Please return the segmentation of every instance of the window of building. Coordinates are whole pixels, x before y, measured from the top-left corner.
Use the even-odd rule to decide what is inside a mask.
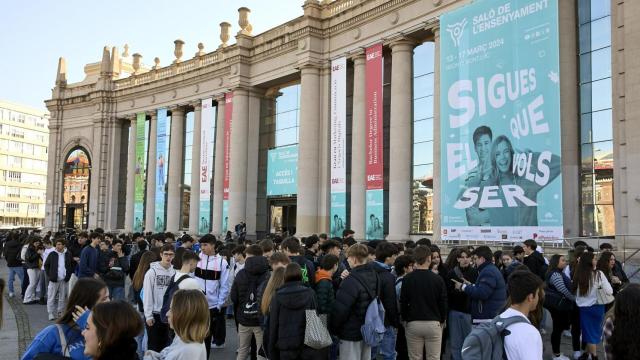
[[[581,129],[580,133],[581,161],[581,234],[586,236],[609,235],[615,234],[615,224],[613,190],[613,141],[611,59],[611,27],[610,0],[578,0],[579,43],[580,115]]]
[[[413,62],[413,162],[411,228],[411,233],[433,233],[433,147],[434,141],[433,129],[434,115],[434,72],[435,50],[433,42],[426,42],[414,49]]]
[[[12,202],[9,202],[5,203],[5,211],[11,213],[15,213],[19,212],[19,203]]]
[[[16,187],[7,187],[7,197],[12,198],[19,198],[20,196],[20,188]]]
[[[300,92],[300,84],[281,88],[275,100],[275,113],[273,118],[275,122],[275,147],[290,145],[298,143],[299,126]]]

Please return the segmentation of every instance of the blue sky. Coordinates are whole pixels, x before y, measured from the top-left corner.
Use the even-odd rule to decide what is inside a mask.
[[[162,65],[169,65],[173,59],[174,40],[180,38],[185,41],[183,60],[192,57],[197,51],[197,42],[203,42],[207,53],[219,46],[219,22],[226,21],[232,24],[231,34],[235,35],[239,29],[237,8],[245,6],[251,9],[250,20],[255,35],[301,15],[303,0],[279,0],[275,1],[257,0],[194,0],[180,1],[158,0],[154,1],[116,0],[107,1],[87,0],[4,0],[0,5],[0,98],[44,110],[44,100],[50,98],[55,79],[58,59],[62,55],[67,61],[68,82],[78,82],[84,78],[84,64],[100,61],[104,45],[117,46],[122,53],[124,43],[129,43],[131,54],[137,52],[143,55],[143,63],[153,65],[153,57],[159,57]],[[233,36],[229,43],[235,43]]]

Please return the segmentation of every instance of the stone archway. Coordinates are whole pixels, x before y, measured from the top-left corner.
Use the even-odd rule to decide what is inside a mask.
[[[63,169],[62,208],[60,212],[60,216],[59,223],[65,228],[86,229],[88,223],[89,195],[91,179],[91,159],[88,152],[85,147],[78,145],[69,150],[64,158]]]

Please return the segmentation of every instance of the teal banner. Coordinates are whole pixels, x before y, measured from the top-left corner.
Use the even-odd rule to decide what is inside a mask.
[[[384,226],[383,222],[384,218],[384,189],[378,189],[376,190],[366,190],[366,207],[367,211],[366,216],[366,240],[384,240]]]
[[[559,48],[558,31],[558,0],[515,0],[509,1],[477,0],[471,4],[441,16],[441,96],[440,100],[441,126],[442,182],[441,193],[442,239],[510,240],[520,241],[529,238],[552,239],[563,236],[562,207]]]
[[[331,215],[332,215],[330,227],[330,237],[342,237],[346,222],[346,192],[339,192],[333,193],[332,191],[331,196]]]
[[[165,229],[165,215],[166,193],[166,189],[167,143],[168,139],[167,132],[168,122],[167,109],[157,109],[157,154],[155,155],[156,167],[156,180],[155,203],[155,232],[163,232]]]
[[[291,145],[276,148],[268,151],[267,184],[267,196],[274,196],[293,195],[297,194],[298,149],[298,145]]]
[[[229,209],[229,200],[223,200],[222,215],[222,229],[221,234],[224,236],[229,229],[229,219],[228,215]]]

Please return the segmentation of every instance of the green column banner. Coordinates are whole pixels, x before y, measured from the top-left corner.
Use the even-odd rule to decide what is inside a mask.
[[[146,166],[145,162],[146,158],[145,153],[145,131],[146,113],[137,113],[136,130],[135,155],[136,153],[135,168],[134,215],[134,231],[138,232],[143,231],[144,223],[144,203],[146,174]]]

